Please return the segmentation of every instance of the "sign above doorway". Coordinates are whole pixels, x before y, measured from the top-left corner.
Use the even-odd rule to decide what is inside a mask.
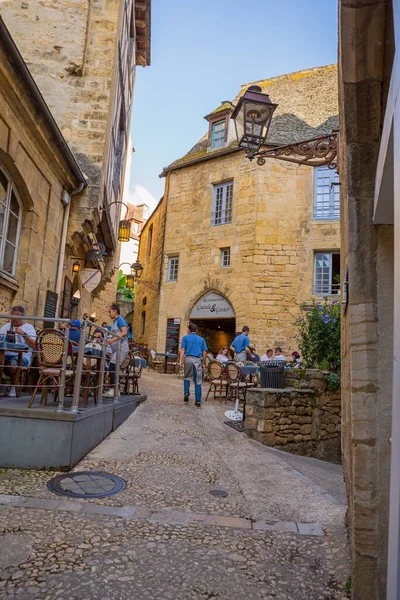
[[[232,306],[224,297],[219,294],[214,292],[209,292],[197,301],[191,313],[190,318],[193,319],[227,318],[234,318],[235,314]]]

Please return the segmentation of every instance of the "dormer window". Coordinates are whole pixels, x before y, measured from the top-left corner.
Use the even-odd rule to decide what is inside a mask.
[[[229,134],[228,129],[228,124],[230,116],[233,110],[233,105],[228,101],[223,101],[220,106],[211,113],[205,117],[209,124],[208,143],[208,151],[224,147],[229,142],[228,138]]]
[[[218,148],[224,146],[225,142],[226,132],[226,119],[222,120],[212,124],[212,133],[211,148]]]

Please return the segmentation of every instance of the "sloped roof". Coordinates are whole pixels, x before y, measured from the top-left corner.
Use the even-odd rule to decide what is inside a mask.
[[[242,85],[241,89],[233,101],[234,106],[250,85],[259,85],[264,93],[268,93],[272,102],[278,104],[272,120],[268,136],[268,144],[273,145],[284,145],[326,134],[338,129],[338,105],[337,64],[312,68],[263,80],[255,81]],[[164,168],[161,177],[169,171],[200,160],[209,159],[238,150],[236,141],[222,148],[208,150],[208,131],[191,149],[188,153]]]

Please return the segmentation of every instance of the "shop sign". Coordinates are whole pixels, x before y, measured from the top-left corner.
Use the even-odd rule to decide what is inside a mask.
[[[85,289],[89,292],[91,292],[95,290],[99,284],[101,280],[102,274],[100,269],[87,269],[82,270],[81,275],[82,284]]]
[[[197,319],[208,318],[234,318],[235,314],[232,306],[224,297],[219,294],[214,292],[210,292],[201,298],[196,304],[189,318]]]

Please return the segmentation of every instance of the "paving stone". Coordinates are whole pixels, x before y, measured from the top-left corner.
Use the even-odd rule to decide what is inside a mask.
[[[259,531],[280,532],[293,533],[298,534],[298,530],[297,526],[295,522],[285,522],[285,521],[273,523],[273,524],[260,521],[256,521],[258,522],[253,523],[253,529]]]
[[[247,519],[236,517],[226,516],[212,515],[208,515],[205,521],[205,525],[213,525],[221,527],[226,527],[246,529],[251,529],[251,521]]]
[[[134,507],[121,507],[107,506],[95,504],[91,504],[87,503],[89,504],[84,505],[82,511],[87,514],[102,514],[126,518],[131,518],[134,513]]]
[[[323,536],[325,535],[323,529],[319,523],[297,523],[297,524],[300,534],[304,535],[317,536]]]

